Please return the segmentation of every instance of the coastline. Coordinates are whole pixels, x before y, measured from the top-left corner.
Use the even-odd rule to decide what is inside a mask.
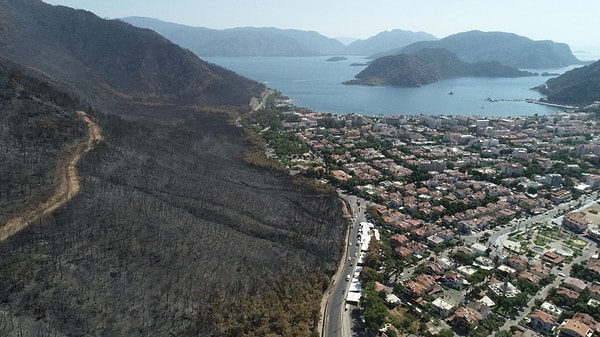
[[[208,61],[230,69],[242,75],[263,83],[293,100],[295,105],[313,110],[327,113],[344,114],[356,113],[368,116],[415,115],[423,114],[434,115],[479,115],[483,117],[491,117],[544,115],[557,111],[557,107],[541,105],[484,102],[485,97],[508,97],[522,100],[531,99],[536,100],[545,96],[529,89],[538,86],[548,78],[538,76],[515,78],[464,78],[450,79],[417,88],[403,88],[383,86],[361,86],[343,85],[342,83],[353,79],[363,68],[352,64],[365,63],[364,57],[356,56],[348,56],[346,61],[327,62],[327,57],[247,57],[235,58],[215,57],[207,58]],[[549,69],[554,72],[558,69]]]

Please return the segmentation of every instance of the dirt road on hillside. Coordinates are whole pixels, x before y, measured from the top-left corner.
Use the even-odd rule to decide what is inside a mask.
[[[86,139],[73,148],[66,149],[64,153],[59,160],[57,167],[57,174],[59,181],[53,194],[47,200],[12,218],[0,228],[0,242],[5,240],[31,224],[47,216],[70,201],[80,190],[80,181],[77,170],[77,166],[83,154],[92,149],[99,142],[103,140],[102,129],[84,112],[78,110],[77,115],[88,125],[88,134]]]

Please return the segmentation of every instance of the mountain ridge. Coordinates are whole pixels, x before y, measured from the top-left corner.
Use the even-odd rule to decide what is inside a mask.
[[[316,32],[291,29],[282,29],[271,27],[239,27],[221,30],[202,27],[195,27],[162,21],[157,19],[142,17],[128,17],[119,19],[133,25],[154,30],[174,42],[193,51],[196,55],[208,57],[215,56],[314,56],[334,55],[341,52],[345,47],[342,43],[334,39],[326,37]]]
[[[433,40],[437,40],[438,38],[428,33],[420,31],[416,32],[399,29],[395,29],[393,30],[381,32],[373,36],[363,40],[360,39],[351,43],[345,48],[344,53],[351,55],[357,55],[361,56],[370,55],[386,51],[390,49],[390,46],[396,45],[396,48],[401,48],[413,43],[420,41]]]
[[[416,42],[403,48],[391,50],[382,54],[371,56],[375,57],[404,53],[411,54],[425,48],[444,48],[454,53],[462,60],[469,63],[493,61],[498,61],[505,65],[523,69],[541,69],[558,68],[576,64],[583,64],[571,52],[570,48],[567,44],[554,42],[549,40],[537,41],[513,33],[497,32],[485,32],[477,30],[454,34],[435,41],[424,41]]]
[[[272,27],[240,27],[225,29],[211,29],[203,27],[194,27],[146,17],[127,17],[119,19],[137,26],[154,30],[174,42],[191,50],[198,55],[207,57],[216,56],[232,57],[241,56],[318,56],[351,55],[365,56],[395,48],[405,46],[416,41],[438,39],[433,35],[423,32],[415,32],[398,29],[381,32],[366,39],[354,39],[349,45],[345,45],[337,39],[324,36],[317,32],[292,29],[280,29]]]
[[[499,32],[486,32],[475,30],[453,34],[440,39],[426,32],[416,32],[399,29],[381,32],[366,39],[357,39],[346,46],[336,39],[323,36],[317,32],[267,27],[240,27],[220,30],[182,25],[145,17],[128,17],[120,19],[134,25],[154,30],[176,43],[191,50],[199,56],[234,56],[324,56],[349,55],[368,56],[372,58],[403,53],[414,53],[424,48],[443,48],[455,53],[463,62],[471,63],[497,61],[505,65],[523,69],[541,69],[558,68],[570,65],[583,63],[573,55],[568,45],[548,40],[536,41],[513,33]]]

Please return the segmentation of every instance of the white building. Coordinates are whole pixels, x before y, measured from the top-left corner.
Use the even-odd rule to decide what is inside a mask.
[[[436,313],[443,318],[447,318],[450,313],[455,306],[451,303],[444,300],[444,299],[437,297],[432,303],[433,309],[434,307],[434,312]]]

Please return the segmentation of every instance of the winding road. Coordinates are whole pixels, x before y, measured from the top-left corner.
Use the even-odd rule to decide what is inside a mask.
[[[101,128],[83,111],[78,111],[77,114],[88,126],[88,131],[87,138],[73,148],[66,150],[59,160],[57,171],[59,181],[52,195],[46,200],[24,212],[8,220],[4,225],[0,227],[0,242],[5,240],[37,221],[47,216],[59,208],[67,204],[79,191],[81,185],[77,170],[77,166],[83,154],[93,149],[96,144],[104,139]]]

